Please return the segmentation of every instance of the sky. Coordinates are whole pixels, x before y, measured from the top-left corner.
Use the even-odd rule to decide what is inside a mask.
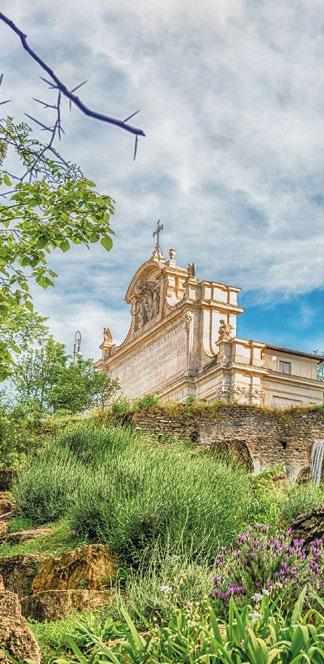
[[[131,317],[123,296],[136,269],[153,253],[152,233],[158,217],[165,226],[160,240],[166,256],[170,246],[176,249],[179,266],[195,260],[199,277],[241,287],[240,303],[247,308],[238,321],[238,336],[310,351],[324,351],[323,114],[323,51],[322,30],[324,14],[323,0],[135,0],[93,0],[88,4],[73,0],[2,0],[1,8],[27,35],[30,44],[70,88],[87,79],[87,84],[80,89],[80,97],[95,109],[122,119],[140,109],[133,122],[145,131],[146,137],[140,140],[137,157],[133,162],[133,140],[128,133],[85,117],[76,109],[63,108],[63,124],[66,134],[60,146],[61,154],[80,165],[85,175],[96,182],[98,191],[111,195],[117,203],[112,225],[116,234],[112,251],[108,253],[101,247],[74,247],[71,252],[52,256],[51,264],[60,274],[54,289],[33,289],[35,307],[48,318],[52,333],[72,351],[75,329],[82,332],[82,350],[86,356],[98,357],[103,326],[109,326],[117,343],[126,335]],[[52,99],[40,78],[42,72],[23,50],[16,35],[0,21],[0,52],[4,83],[0,92],[12,101],[5,109],[20,121],[26,112],[45,118],[52,111],[37,109],[33,97]]]

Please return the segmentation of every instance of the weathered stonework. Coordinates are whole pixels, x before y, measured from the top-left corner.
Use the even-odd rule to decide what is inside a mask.
[[[132,425],[139,431],[152,432],[161,440],[170,436],[206,445],[218,451],[231,450],[234,456],[256,472],[280,464],[287,475],[292,479],[297,479],[304,473],[309,474],[312,447],[315,442],[324,438],[324,412],[316,408],[290,410],[286,411],[271,411],[255,407],[231,405],[191,409],[187,406],[178,405],[173,411],[167,408],[157,408],[133,413],[130,417]]]

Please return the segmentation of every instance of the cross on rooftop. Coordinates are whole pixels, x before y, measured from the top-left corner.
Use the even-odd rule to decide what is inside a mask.
[[[164,229],[164,225],[158,220],[156,229],[153,233],[153,239],[156,235],[156,238],[155,251],[161,251],[160,242],[160,232]]]

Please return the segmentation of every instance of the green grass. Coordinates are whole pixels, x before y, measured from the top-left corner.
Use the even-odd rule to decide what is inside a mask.
[[[0,546],[0,557],[11,556],[21,554],[42,554],[46,557],[58,556],[65,552],[85,543],[82,539],[76,537],[71,531],[69,524],[64,518],[54,523],[48,523],[44,525],[52,529],[50,533],[40,538],[19,544],[11,544],[4,541]],[[29,520],[29,526],[32,524]]]

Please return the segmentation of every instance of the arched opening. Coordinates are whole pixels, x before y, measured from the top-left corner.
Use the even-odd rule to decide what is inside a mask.
[[[299,484],[303,484],[310,480],[310,466],[306,466],[299,471],[296,477],[296,482]]]
[[[214,448],[218,452],[222,455],[226,456],[230,456],[234,462],[239,463],[251,472],[257,470],[252,456],[248,447],[244,440],[225,440],[221,443],[217,443]]]

